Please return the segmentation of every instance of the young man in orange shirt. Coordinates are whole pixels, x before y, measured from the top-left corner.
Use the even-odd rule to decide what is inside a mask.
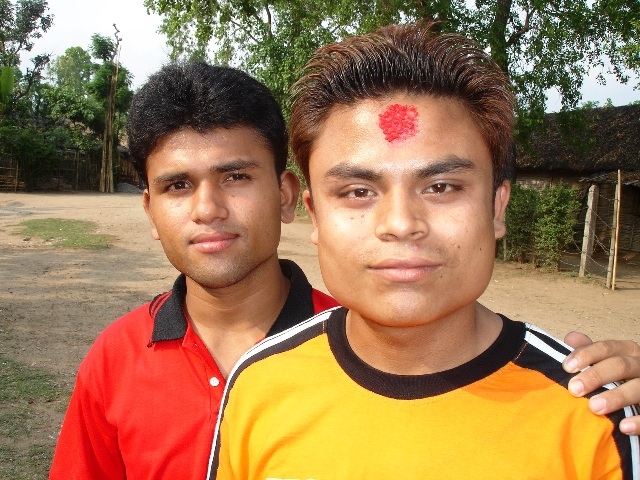
[[[353,37],[317,50],[295,88],[291,128],[293,153],[310,186],[303,197],[314,224],[313,237],[326,287],[344,307],[325,312],[256,346],[242,357],[230,375],[212,453],[210,476],[223,480],[285,479],[505,478],[640,479],[640,453],[637,436],[626,436],[617,429],[622,419],[638,415],[634,406],[599,416],[592,415],[586,398],[574,398],[568,388],[570,376],[561,366],[570,349],[535,327],[492,312],[477,301],[489,283],[493,267],[496,241],[505,234],[504,219],[515,161],[512,155],[514,98],[500,69],[477,44],[459,35],[439,35],[425,25],[384,28],[372,34]]]

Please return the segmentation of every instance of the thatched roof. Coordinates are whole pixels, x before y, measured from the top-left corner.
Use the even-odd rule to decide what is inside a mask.
[[[531,152],[518,152],[517,163],[518,170],[538,170],[572,172],[584,175],[621,169],[627,171],[640,171],[640,105],[629,105],[620,107],[611,107],[582,110],[574,113],[584,113],[578,121],[583,123],[583,128],[574,128],[573,133],[568,133],[568,129],[562,126],[560,114],[549,114],[545,117],[546,131],[533,135]]]
[[[599,173],[580,179],[581,182],[603,184],[616,184],[618,181],[617,171],[610,171],[612,172]],[[640,171],[621,171],[621,184],[628,186],[640,187]]]

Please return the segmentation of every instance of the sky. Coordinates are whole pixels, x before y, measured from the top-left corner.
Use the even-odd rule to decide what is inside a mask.
[[[150,75],[168,61],[168,49],[163,35],[157,33],[161,20],[158,15],[148,15],[143,5],[143,0],[112,0],[108,1],[88,0],[48,0],[49,13],[54,15],[53,25],[41,38],[36,40],[32,51],[22,55],[23,69],[29,64],[29,58],[40,53],[51,53],[55,55],[62,55],[68,47],[77,46],[88,49],[91,37],[95,33],[113,38],[114,31],[113,23],[118,27],[122,39],[120,61],[133,75],[133,89],[140,87]],[[597,70],[593,70],[591,75],[584,81],[582,102],[595,101],[602,105],[610,98],[616,107],[640,100],[640,90],[633,89],[640,81],[636,76],[626,85],[619,84],[613,76],[608,77],[607,86],[599,85],[596,80]],[[557,111],[560,107],[559,95],[552,91],[548,91],[549,100],[547,111]]]
[[[143,5],[143,0],[111,0],[107,1],[89,0],[47,0],[49,7],[48,13],[54,15],[52,27],[39,39],[35,40],[33,50],[21,56],[23,70],[29,58],[41,53],[51,53],[57,56],[64,54],[66,49],[73,46],[79,46],[87,50],[91,42],[91,37],[95,33],[114,39],[114,22],[120,32],[121,42],[120,63],[133,74],[133,85],[134,89],[142,85],[148,77],[168,61],[168,48],[165,43],[165,37],[157,32],[162,19],[157,15],[148,15]]]

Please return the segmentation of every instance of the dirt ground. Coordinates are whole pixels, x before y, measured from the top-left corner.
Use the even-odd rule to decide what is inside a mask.
[[[78,364],[99,332],[114,319],[171,287],[177,273],[164,257],[160,244],[152,239],[139,194],[58,193],[46,194],[0,193],[0,354],[29,365],[45,368],[57,375],[62,383],[71,387]],[[623,338],[640,342],[640,257],[629,254],[620,260],[617,291],[605,290],[603,277],[580,279],[570,272],[548,273],[517,264],[497,262],[491,284],[481,300],[485,305],[514,319],[530,321],[559,337],[574,329],[584,332],[596,339]],[[50,217],[93,221],[99,226],[98,232],[113,235],[111,248],[100,251],[59,250],[38,239],[13,235],[21,220]],[[302,218],[284,227],[280,251],[281,257],[293,259],[303,267],[313,285],[324,290],[316,259],[315,247],[309,242],[310,222]],[[59,424],[51,425],[53,436]]]

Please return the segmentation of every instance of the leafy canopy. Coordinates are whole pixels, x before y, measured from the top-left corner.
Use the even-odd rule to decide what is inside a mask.
[[[42,73],[50,58],[48,54],[37,55],[31,59],[33,66],[28,68],[23,75],[19,69],[22,53],[31,51],[35,40],[41,38],[42,34],[50,28],[53,22],[53,16],[47,14],[48,6],[46,0],[0,0],[0,67],[11,67],[14,71],[9,81],[10,74],[4,70],[2,76],[3,99],[1,113],[14,103],[5,97],[9,94],[14,102],[26,96],[34,85],[41,78]],[[11,86],[11,92],[7,94],[9,82]]]
[[[187,57],[206,58],[245,69],[266,83],[287,108],[287,90],[300,68],[318,46],[354,33],[368,32],[380,25],[424,19],[438,19],[442,30],[462,33],[478,40],[510,77],[518,98],[521,122],[519,128],[522,134],[540,125],[545,110],[546,90],[554,88],[560,92],[564,110],[578,106],[583,79],[591,67],[600,67],[603,73],[609,70],[623,83],[628,82],[627,69],[640,70],[636,40],[639,36],[640,2],[624,0],[477,0],[473,2],[458,0],[318,0],[313,2],[274,0],[143,0],[146,8],[163,16],[162,32],[166,34],[173,59]]]

